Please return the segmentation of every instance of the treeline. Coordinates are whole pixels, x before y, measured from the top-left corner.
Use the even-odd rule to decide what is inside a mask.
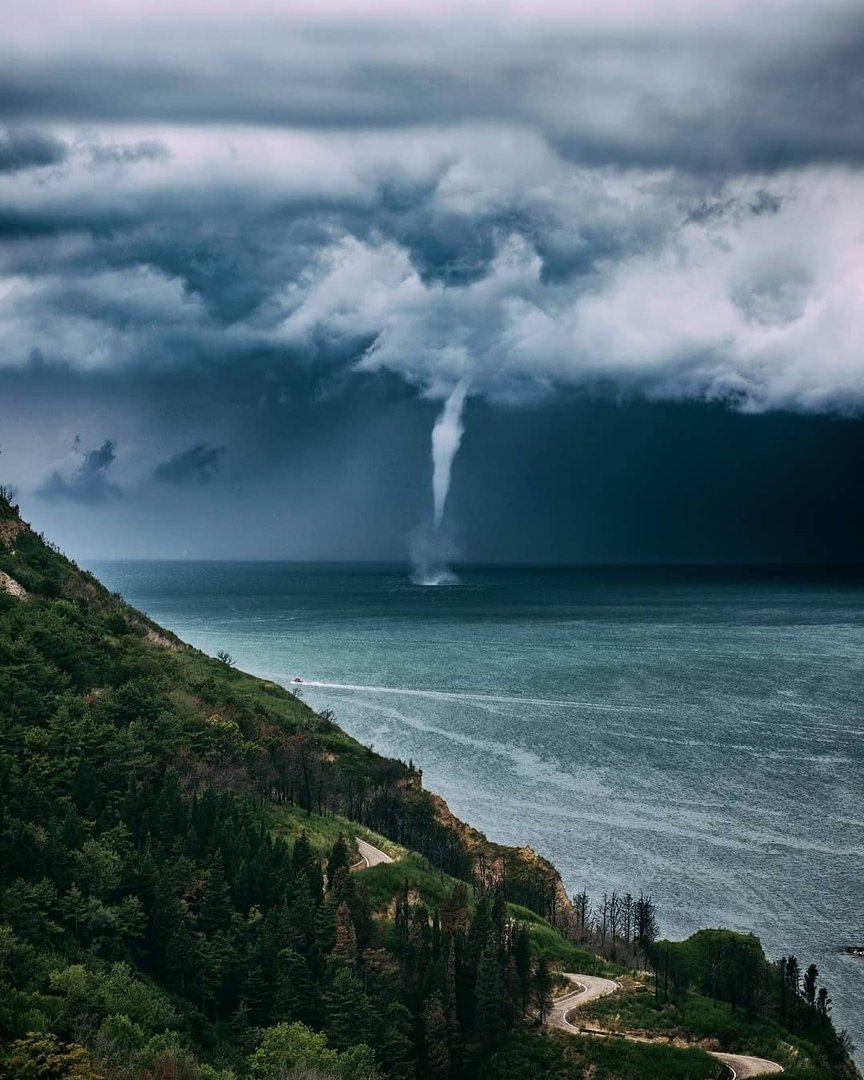
[[[637,897],[630,893],[605,892],[600,900],[593,902],[584,889],[572,898],[572,911],[568,916],[565,928],[570,938],[600,955],[632,967],[646,966],[658,934],[658,926],[656,905],[652,897],[641,893]]]

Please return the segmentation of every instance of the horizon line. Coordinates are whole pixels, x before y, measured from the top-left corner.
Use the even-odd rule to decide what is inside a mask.
[[[711,560],[671,561],[594,560],[590,561],[555,560],[464,559],[448,561],[448,566],[464,569],[496,567],[582,569],[828,569],[864,569],[864,560],[833,560],[715,561]],[[389,566],[410,567],[414,565],[409,558],[335,558],[275,557],[159,556],[79,556],[74,560],[83,563],[191,563],[350,566]]]

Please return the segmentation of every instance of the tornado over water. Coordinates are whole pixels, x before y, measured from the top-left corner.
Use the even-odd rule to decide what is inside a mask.
[[[448,565],[449,552],[446,538],[441,530],[451,481],[453,463],[460,446],[464,432],[463,413],[469,387],[469,380],[466,376],[457,384],[448,397],[432,428],[431,449],[433,470],[432,481],[433,512],[431,529],[422,526],[412,541],[412,555],[414,566],[413,580],[418,584],[429,585],[452,584],[457,580]]]
[[[464,431],[462,416],[470,380],[463,378],[457,385],[448,398],[434,425],[432,432],[432,451],[433,473],[432,485],[433,497],[433,524],[436,534],[440,529],[451,480],[453,462],[459,449]]]

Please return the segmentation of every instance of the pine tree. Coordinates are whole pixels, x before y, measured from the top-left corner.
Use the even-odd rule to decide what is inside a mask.
[[[385,1074],[389,1080],[414,1080],[416,1073],[414,1066],[414,1049],[413,1038],[414,1020],[409,1010],[401,1002],[391,1002],[387,1007],[380,1029],[380,1035],[375,1045]]]
[[[502,964],[505,958],[507,932],[507,910],[503,892],[499,891],[496,895],[491,911],[491,918]]]
[[[796,957],[790,954],[786,961],[786,979],[793,996],[798,997],[800,990],[800,968]]]
[[[534,1000],[537,1008],[540,1024],[544,1023],[552,1007],[552,997],[553,983],[548,961],[542,955],[538,962],[534,979]]]
[[[485,1056],[489,1050],[498,1044],[504,1032],[506,1007],[497,939],[493,929],[489,934],[488,938],[479,958],[475,994],[474,1029],[476,1042]]]
[[[650,896],[640,895],[635,904],[635,943],[642,955],[643,961],[647,963],[651,949],[658,935],[658,930],[655,905]]]
[[[354,887],[354,880],[347,867],[341,866],[335,870],[333,877],[328,877],[329,883],[328,898],[332,896],[337,903],[346,902],[353,908],[356,903],[356,891]]]
[[[346,898],[352,913],[352,917],[357,935],[358,947],[362,949],[369,945],[374,933],[374,925],[372,915],[372,910],[367,883],[365,879],[360,881],[359,888],[352,889],[353,895]],[[349,876],[349,882],[353,885],[354,878]]]
[[[521,1004],[522,998],[520,983],[513,955],[507,957],[502,974],[503,998],[506,1010],[505,1014],[506,1028],[512,1027],[522,1012]]]
[[[332,888],[337,872],[341,869],[348,870],[350,865],[349,849],[341,832],[330,851],[328,860],[326,873],[328,888]]]
[[[451,1070],[458,1076],[462,1059],[462,1046],[457,1004],[456,968],[454,941],[448,936],[445,945],[443,959],[443,980],[442,1003],[446,1024],[447,1041]]]
[[[317,860],[313,860],[306,873],[309,884],[310,890],[313,900],[316,904],[320,904],[324,896],[324,877],[321,865]]]
[[[335,1049],[344,1050],[361,1041],[370,1041],[375,1025],[375,1019],[370,1002],[357,975],[344,963],[336,962],[333,968],[330,985],[324,994],[326,1026],[329,1041]]]
[[[468,913],[467,886],[463,882],[458,882],[442,903],[440,911],[442,938],[460,936],[467,933],[469,920]]]
[[[226,878],[221,853],[217,853],[208,872],[207,882],[199,913],[200,924],[205,933],[210,935],[229,926],[234,911],[229,884]]]
[[[315,944],[315,908],[306,875],[302,873],[295,882],[293,892],[293,901],[287,915],[288,944],[302,954],[308,956],[313,951]]]
[[[424,990],[430,954],[429,950],[431,935],[427,908],[419,904],[411,910],[409,923],[407,944],[405,950],[404,969],[406,990],[412,995],[422,995]]]
[[[357,938],[348,904],[343,901],[338,907],[336,913],[336,923],[335,942],[333,948],[333,954],[339,957],[353,967],[357,960]]]
[[[241,991],[241,1001],[245,1006],[249,1021],[256,1026],[266,1026],[271,1018],[272,985],[267,976],[264,953],[259,949],[255,949],[248,955]]]
[[[436,994],[431,996],[426,1005],[424,1012],[424,1045],[426,1069],[426,1077],[430,1080],[448,1080],[450,1073],[450,1057],[448,1045],[448,1036],[446,1015],[440,996]]]
[[[317,989],[313,975],[306,958],[294,949],[286,948],[279,953],[277,961],[276,992],[274,1006],[274,1016],[281,1021],[293,1021],[314,1022],[318,1012],[318,1000]]]
[[[294,842],[292,853],[292,865],[295,875],[299,876],[306,873],[313,860],[311,845],[308,836],[304,828]]]
[[[170,939],[166,953],[165,965],[171,984],[182,993],[186,993],[194,984],[198,958],[198,940],[184,920],[177,928]]]
[[[441,955],[441,927],[439,911],[437,907],[433,911],[430,947],[430,955],[433,962],[437,961]]]
[[[322,955],[332,952],[336,943],[337,917],[338,904],[335,897],[331,895],[326,898],[324,902],[317,910],[315,914],[315,938]]]

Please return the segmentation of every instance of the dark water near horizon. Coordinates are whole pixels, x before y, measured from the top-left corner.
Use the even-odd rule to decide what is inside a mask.
[[[759,933],[771,957],[794,951],[803,966],[815,960],[833,998],[835,1019],[864,1050],[864,961],[843,955],[845,944],[864,944],[864,580],[796,570],[465,567],[456,587],[412,586],[406,567],[365,564],[99,562],[89,568],[152,617],[210,654],[225,647],[245,670],[287,682],[295,675],[329,686],[304,686],[303,698],[315,708],[331,707],[343,728],[378,751],[423,765],[425,785],[445,796],[454,812],[502,843],[530,845],[557,864],[570,891],[644,890],[656,896],[663,933],[682,937],[701,926],[725,926]]]

